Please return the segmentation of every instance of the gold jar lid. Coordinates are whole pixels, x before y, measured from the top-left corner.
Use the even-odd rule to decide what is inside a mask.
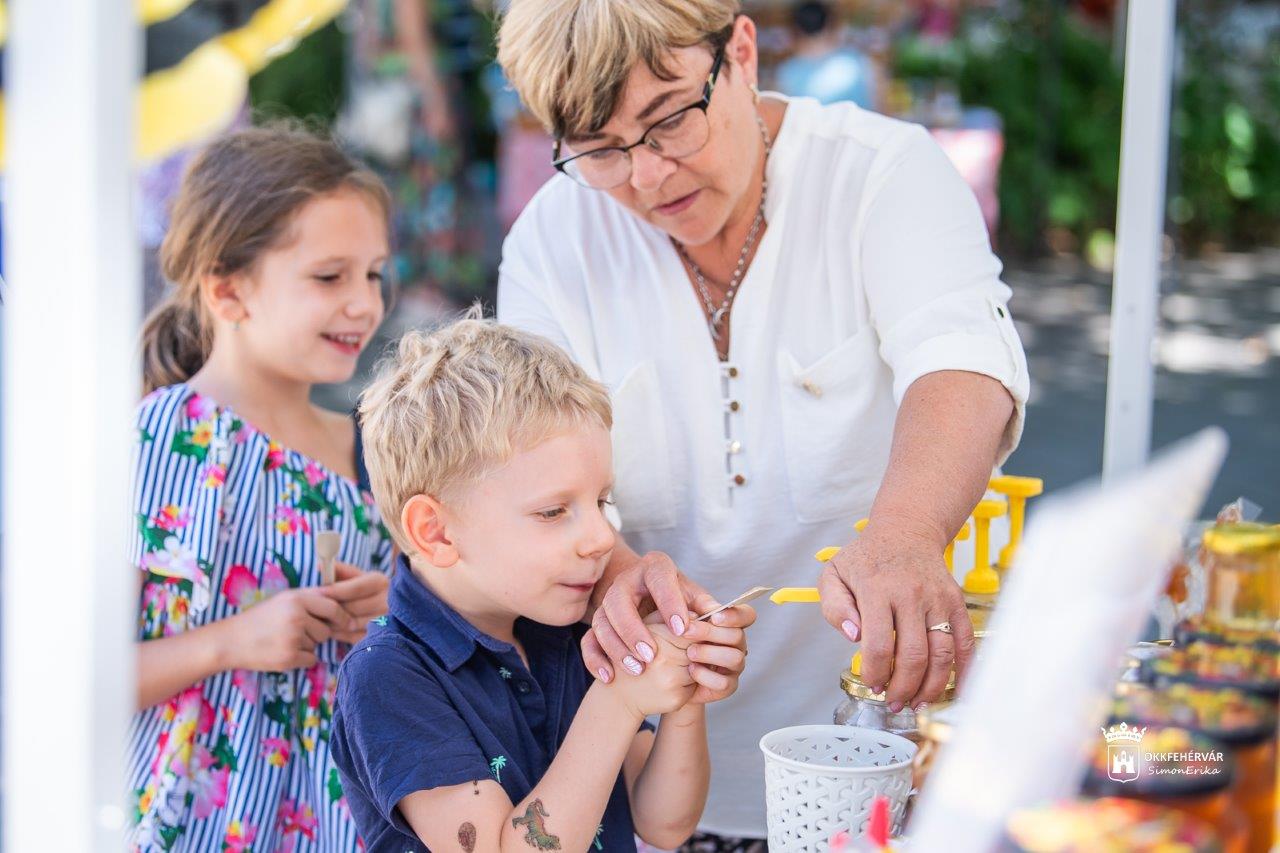
[[[875,692],[861,680],[859,672],[860,658],[860,653],[854,656],[850,667],[841,674],[841,688],[849,696],[856,699],[882,702],[886,702],[886,691]],[[953,671],[944,692],[938,702],[949,702],[954,698],[956,688],[955,675]]]
[[[1248,554],[1280,549],[1280,527],[1246,522],[1211,527],[1206,529],[1203,535],[1203,544],[1212,553],[1230,556]]]

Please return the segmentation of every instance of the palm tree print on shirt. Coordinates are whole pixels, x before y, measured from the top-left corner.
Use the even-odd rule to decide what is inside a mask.
[[[494,775],[497,782],[501,785],[501,770],[506,766],[507,760],[505,756],[499,755],[491,760],[490,765],[490,770]]]

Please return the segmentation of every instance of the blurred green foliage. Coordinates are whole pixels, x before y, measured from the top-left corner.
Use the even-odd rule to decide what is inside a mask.
[[[274,60],[250,80],[251,103],[256,113],[274,116],[293,116],[328,125],[335,119],[344,97],[346,57],[345,35],[336,22],[331,22],[300,41],[294,49]]]
[[[1006,138],[1000,179],[1001,247],[1029,254],[1043,251],[1048,229],[1066,229],[1081,247],[1114,228],[1122,114],[1123,70],[1112,55],[1111,34],[1078,20],[1061,0],[1026,0],[1002,5],[1001,14],[973,13],[966,19],[962,37],[944,47],[922,47],[919,40],[907,39],[895,46],[894,74],[901,77],[952,80],[966,106],[989,106],[1001,115]],[[1237,249],[1280,240],[1280,51],[1248,51],[1241,46],[1241,25],[1228,26],[1231,0],[1199,0],[1179,4],[1177,80],[1171,120],[1168,220],[1184,249],[1194,251],[1211,242]]]

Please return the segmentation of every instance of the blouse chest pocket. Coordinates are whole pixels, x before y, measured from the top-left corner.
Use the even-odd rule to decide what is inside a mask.
[[[789,484],[797,519],[802,524],[847,517],[850,525],[869,509],[883,474],[892,437],[895,409],[892,400],[877,394],[878,381],[869,372],[881,369],[874,330],[866,327],[804,368],[788,350],[779,350],[777,366],[780,388],[783,438]]]
[[[671,461],[663,403],[659,391],[656,368],[654,361],[644,361],[633,368],[618,384],[612,393],[613,419],[612,438],[615,479],[614,496],[625,533],[674,527],[676,520]]]

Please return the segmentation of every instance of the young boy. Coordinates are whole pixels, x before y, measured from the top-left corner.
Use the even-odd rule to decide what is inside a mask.
[[[746,656],[744,631],[694,622],[678,639],[659,623],[650,627],[659,645],[642,674],[595,682],[584,669],[579,647],[590,597],[612,551],[616,533],[604,515],[612,485],[608,394],[550,341],[471,317],[430,335],[409,332],[360,401],[364,449],[375,497],[402,555],[389,592],[389,616],[349,653],[340,672],[330,746],[353,814],[369,851],[635,850],[634,834],[656,847],[676,848],[693,832],[703,808],[710,776],[704,714],[687,649],[716,647],[718,670],[734,687]],[[662,714],[656,736],[643,719]]]

